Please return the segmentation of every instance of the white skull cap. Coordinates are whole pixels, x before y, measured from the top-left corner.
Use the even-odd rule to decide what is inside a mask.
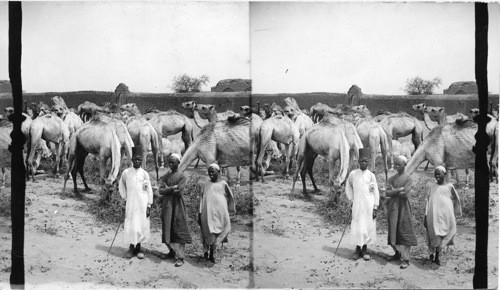
[[[212,167],[220,171],[220,167],[217,165],[219,164],[213,163],[209,166],[209,168]]]

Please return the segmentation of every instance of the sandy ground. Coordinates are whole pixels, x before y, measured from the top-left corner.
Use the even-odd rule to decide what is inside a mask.
[[[146,258],[142,260],[135,258],[129,259],[123,258],[127,248],[122,242],[123,225],[120,230],[108,257],[108,252],[118,224],[109,225],[97,224],[94,216],[84,211],[86,202],[61,193],[62,181],[47,178],[36,183],[28,183],[26,192],[32,201],[26,206],[25,225],[25,264],[26,282],[29,288],[76,287],[90,289],[106,287],[191,288],[207,287],[212,288],[241,288],[248,287],[250,280],[249,266],[250,262],[250,227],[242,223],[233,222],[229,242],[224,249],[224,255],[220,264],[213,264],[204,260],[201,246],[197,237],[192,237],[196,242],[187,246],[186,264],[179,268],[174,267],[174,260],[161,260],[159,256],[160,252],[167,253],[168,249],[161,241],[161,231],[152,231],[150,243],[144,245]],[[0,222],[0,282],[9,282],[10,268],[11,230],[10,219],[2,218]],[[85,199],[98,198],[92,194],[87,194]],[[2,194],[10,194],[9,186]],[[0,288],[8,286],[0,283]]]
[[[401,271],[397,262],[386,262],[384,256],[393,253],[392,248],[387,245],[387,232],[378,230],[376,245],[369,247],[373,259],[369,261],[362,260],[354,261],[349,259],[355,247],[349,240],[349,226],[340,245],[336,257],[334,253],[346,224],[328,224],[315,212],[315,204],[326,199],[326,194],[316,195],[310,200],[302,198],[301,188],[291,195],[291,181],[277,178],[264,184],[254,183],[254,194],[259,203],[256,209],[254,227],[254,242],[255,287],[262,288],[389,288],[401,289],[430,288],[472,288],[472,282],[474,266],[475,231],[473,221],[466,221],[467,226],[459,226],[454,245],[446,255],[447,265],[439,267],[428,262],[424,237],[418,237],[419,246],[413,248],[410,268]],[[498,185],[491,183],[492,194],[488,253],[489,277],[489,288],[498,287]],[[467,189],[468,194],[472,194],[474,189]],[[326,193],[326,187],[319,188]],[[308,183],[308,188],[312,188],[312,184]]]

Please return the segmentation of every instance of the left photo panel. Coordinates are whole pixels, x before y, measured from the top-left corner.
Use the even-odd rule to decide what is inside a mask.
[[[253,198],[250,180],[255,176],[252,122],[252,112],[258,112],[257,106],[251,102],[252,85],[250,65],[249,2],[22,2],[22,54],[21,63],[23,114],[26,118],[21,129],[25,137],[26,194],[24,242],[24,268],[26,285],[45,288],[55,286],[83,288],[93,287],[202,288],[253,288]],[[0,5],[0,174],[0,282],[6,286],[11,270],[12,225],[11,220],[11,157],[9,149],[14,111],[12,88],[9,78],[9,4],[3,1]]]

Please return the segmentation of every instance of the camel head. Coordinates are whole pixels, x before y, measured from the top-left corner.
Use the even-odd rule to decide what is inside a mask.
[[[32,103],[33,113],[34,117],[41,116],[48,114],[52,111],[51,110],[49,106],[41,101],[37,102]]]
[[[14,108],[12,107],[8,107],[4,109],[5,113],[4,118],[10,118],[8,117],[14,113]]]
[[[284,115],[282,107],[278,105],[274,102],[272,102],[269,106],[271,113],[271,117],[274,116],[280,115],[282,116]]]
[[[412,105],[412,111],[419,112],[423,114],[426,110],[426,108],[427,108],[425,103],[420,103],[418,104]]]
[[[189,102],[184,102],[181,104],[181,108],[184,110],[190,111],[194,111],[196,107],[196,102],[194,101],[187,101]]]
[[[472,119],[476,118],[479,114],[479,109],[477,108],[472,108],[474,109],[470,109],[470,113],[471,119]]]
[[[294,108],[290,106],[286,106],[284,110],[283,111],[284,114],[288,116],[291,120],[295,120],[295,119],[297,116],[298,115]]]
[[[357,105],[359,106],[355,106],[351,107],[352,111],[353,111],[360,114],[364,115],[368,113],[369,115],[369,111],[367,107],[365,106],[367,105]]]
[[[249,106],[245,105],[240,107],[240,112],[241,116],[246,117],[251,117],[252,111],[252,110]]]
[[[426,106],[426,112],[430,115],[428,116],[436,118],[438,119],[443,113],[444,115],[444,107],[432,107],[428,106],[427,108]]]
[[[54,105],[52,108],[51,112],[56,114],[58,117],[63,118],[66,113],[64,108],[60,105]]]
[[[200,117],[209,119],[208,118],[213,115],[216,114],[215,107],[214,105],[210,104],[197,104],[196,107],[199,113]]]
[[[139,109],[135,103],[126,103],[128,104],[123,104],[120,108],[121,110],[129,112],[132,115],[140,114],[140,110]]]

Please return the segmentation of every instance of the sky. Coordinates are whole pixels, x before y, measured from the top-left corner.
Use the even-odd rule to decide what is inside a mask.
[[[211,82],[201,90],[208,91],[221,79],[234,78],[252,78],[253,93],[346,92],[355,83],[367,94],[402,94],[407,79],[418,76],[428,79],[440,77],[443,83],[435,92],[440,93],[455,81],[474,81],[474,3],[364,3],[230,2],[23,2],[23,47],[22,66],[23,88],[25,92],[56,92],[86,90],[111,91],[121,82],[127,84],[132,92],[168,93],[174,77],[184,73],[197,77],[207,74]],[[500,4],[489,4],[489,92],[498,93],[500,80]],[[8,2],[0,2],[0,80],[8,78]]]
[[[220,79],[235,78],[250,78],[248,3],[194,2],[186,3],[172,2],[22,2],[23,22],[22,39],[23,43],[22,66],[23,89],[27,92],[53,92],[86,90],[113,91],[119,83],[125,83],[132,92],[173,92],[170,87],[175,76],[185,74],[195,77],[208,74],[211,83],[201,89],[208,92]],[[8,79],[7,59],[8,43],[7,1],[0,4],[0,56],[0,79]]]
[[[366,94],[402,94],[407,79],[418,76],[430,80],[440,76],[442,84],[435,92],[440,93],[455,81],[475,81],[474,61],[475,42],[474,3],[252,3],[250,7],[250,25],[253,93],[333,92],[344,93],[355,83]],[[489,4],[489,57],[488,61],[489,91],[498,94],[499,88],[500,42],[500,4]]]

